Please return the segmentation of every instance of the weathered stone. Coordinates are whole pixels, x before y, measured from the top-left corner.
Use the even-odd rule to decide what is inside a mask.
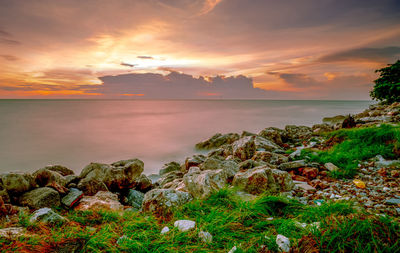
[[[217,148],[223,145],[227,144],[231,144],[235,141],[239,139],[239,135],[235,133],[230,133],[222,135],[223,134],[217,133],[219,134],[216,134],[210,138],[204,141],[197,144],[196,143],[196,148],[199,149],[210,149]]]
[[[211,234],[208,232],[204,231],[200,231],[198,235],[198,236],[202,242],[203,241],[205,243],[211,243],[213,238]]]
[[[255,136],[254,142],[256,147],[256,150],[259,151],[270,151],[279,150],[280,148],[280,146],[279,146],[270,140],[267,139],[259,136]]]
[[[326,169],[332,172],[334,171],[338,171],[339,169],[337,166],[332,163],[325,163],[324,165]]]
[[[24,193],[20,198],[19,203],[23,206],[27,206],[33,209],[39,209],[45,207],[55,207],[60,206],[60,196],[58,192],[51,188],[47,187],[41,187],[43,188],[38,188],[28,192]]]
[[[221,160],[214,157],[209,157],[201,164],[199,168],[202,170],[219,170],[219,169],[223,170],[228,178],[233,177],[239,170],[239,165],[235,162],[231,160]]]
[[[181,168],[180,164],[176,162],[173,161],[173,162],[168,163],[163,166],[161,170],[160,168],[159,175],[161,176],[170,172],[175,171],[179,171]]]
[[[8,227],[10,228],[6,228],[0,229],[0,238],[2,238],[10,240],[15,240],[21,237],[25,237],[28,235],[27,232],[26,228],[20,227]]]
[[[183,174],[184,175],[181,171],[173,171],[163,175],[157,182],[160,186],[162,188],[164,188],[166,184],[173,182],[174,180],[183,178]]]
[[[137,210],[140,210],[141,208],[144,197],[145,194],[141,192],[131,189],[130,189],[127,196],[127,204],[131,206]]]
[[[332,125],[325,123],[321,124],[317,124],[312,126],[312,129],[314,134],[320,134],[333,131],[334,130]]]
[[[127,160],[117,162],[113,164],[124,164],[119,167],[111,167],[105,171],[105,175],[103,181],[106,185],[109,190],[114,191],[118,191],[124,189],[128,189],[134,186],[136,182],[135,181],[141,174],[144,168],[144,164],[141,160],[137,159],[133,159]]]
[[[66,219],[52,210],[53,209],[49,208],[45,207],[47,208],[42,208],[37,210],[33,213],[32,214],[30,219],[30,223],[40,222],[48,224],[58,224],[63,222],[67,220]]]
[[[196,223],[195,221],[187,220],[178,220],[174,222],[174,227],[177,227],[180,232],[184,232],[189,231],[194,229],[196,225]]]
[[[9,203],[10,202],[10,198],[8,193],[3,184],[1,177],[0,178],[0,198],[2,198],[2,199],[5,203]]]
[[[390,205],[400,205],[400,199],[398,198],[393,198],[391,199],[385,200],[385,204]]]
[[[247,136],[249,137],[244,137],[236,141],[232,144],[234,157],[237,157],[243,161],[251,158],[254,154],[256,150],[255,137],[256,136]]]
[[[85,211],[89,210],[93,211],[94,210],[107,210],[122,211],[123,209],[123,205],[118,201],[118,197],[117,195],[107,191],[100,191],[93,196],[85,196],[81,199],[79,203],[75,208],[75,210]]]
[[[272,141],[277,144],[277,145],[282,146],[285,139],[284,137],[285,133],[284,130],[278,129],[280,128],[268,127],[270,128],[266,128],[259,133],[258,135],[266,139],[268,139]]]
[[[256,152],[252,158],[252,160],[259,161],[261,161],[276,165],[280,165],[279,164],[288,162],[288,157],[284,156],[285,155],[278,154],[268,151],[256,151]]]
[[[207,170],[196,173],[189,173],[184,176],[184,182],[187,187],[189,192],[196,198],[204,199],[210,196],[213,192],[217,191],[225,186],[227,182],[227,175],[225,171],[221,169],[216,170]]]
[[[313,133],[311,128],[307,126],[302,126],[288,125],[285,127],[286,137],[288,140],[294,142],[303,141],[308,139],[312,136],[312,132]]]
[[[302,174],[304,176],[308,179],[310,180],[314,179],[318,176],[319,170],[316,168],[311,167],[307,167],[303,169]]]
[[[142,174],[140,176],[136,178],[134,182],[134,186],[132,186],[136,189],[144,192],[150,190],[153,186],[152,182],[146,175]]]
[[[70,169],[64,166],[60,165],[49,165],[45,167],[45,169],[49,169],[48,170],[56,172],[60,174],[65,177],[65,176],[72,175],[75,173]]]
[[[20,194],[28,191],[37,186],[34,179],[31,175],[27,174],[17,173],[8,173],[6,174],[2,174],[1,177],[3,183],[3,187],[6,189],[9,194]]]
[[[185,163],[184,166],[181,167],[182,171],[185,173],[192,167],[197,167],[202,163],[205,161],[206,157],[203,155],[194,155],[185,159]]]
[[[259,167],[245,171],[242,171],[236,174],[233,180],[232,184],[244,190],[249,193],[254,194],[259,194],[265,191],[277,192],[282,191],[287,191],[291,190],[294,186],[293,182],[290,176],[287,172],[274,169],[265,166],[263,167]]]
[[[178,178],[174,180],[173,181],[166,184],[164,184],[163,188],[166,189],[172,189],[180,191],[184,191],[187,192],[187,190],[186,186],[183,181],[183,178]],[[192,167],[191,170],[194,168],[198,168],[196,167]]]
[[[326,117],[322,119],[323,123],[325,123],[333,125],[340,123],[341,124],[344,120],[346,117],[342,115],[336,115],[338,116],[330,117]]]
[[[278,234],[276,239],[276,243],[278,246],[281,252],[289,252],[290,250],[290,240],[286,237],[282,235]]]
[[[247,160],[240,163],[239,164],[239,171],[248,170],[256,167],[268,165],[270,165],[265,162],[261,161],[249,160]]]
[[[89,177],[90,178],[85,178],[81,180],[77,186],[77,188],[81,190],[86,195],[92,196],[101,191],[108,191],[108,189],[106,185],[101,181],[100,181],[95,178]]]
[[[174,190],[170,189],[155,189],[150,191],[145,194],[142,206],[142,210],[146,212],[153,212],[156,216],[161,217],[168,219],[168,215],[170,215],[173,208],[180,206],[192,200],[192,196],[188,193]]]
[[[299,161],[295,161],[283,163],[278,166],[278,169],[286,171],[288,171],[300,168],[306,166],[306,164],[304,160],[297,160]]]
[[[75,175],[67,175],[66,177],[65,175],[66,185],[68,188],[69,184],[73,183],[78,184],[79,182],[79,176]]]
[[[46,168],[42,168],[33,173],[32,176],[34,177],[35,181],[39,186],[39,187],[43,187],[54,182],[61,186],[65,187],[67,182],[66,180],[61,174],[55,171],[50,170]]]
[[[161,230],[161,234],[165,234],[169,232],[170,231],[169,227],[166,226]]]
[[[306,182],[298,181],[293,181],[294,185],[295,184],[294,188],[297,188],[304,191],[315,191],[316,189],[307,183]]]
[[[71,208],[72,207],[79,202],[80,199],[84,196],[83,192],[78,189],[74,188],[71,188],[68,194],[62,198],[61,203],[67,207]]]

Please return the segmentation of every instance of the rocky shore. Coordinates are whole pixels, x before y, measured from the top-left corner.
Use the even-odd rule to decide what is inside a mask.
[[[217,134],[202,142],[196,144],[196,149],[209,151],[207,155],[197,154],[187,158],[183,164],[172,162],[165,164],[160,170],[158,175],[143,175],[144,163],[138,159],[133,159],[118,161],[111,164],[90,163],[77,175],[70,169],[60,165],[47,166],[30,174],[8,173],[0,175],[0,211],[1,221],[0,238],[11,240],[20,237],[32,235],[25,228],[17,226],[22,213],[28,216],[30,224],[55,224],[64,222],[68,219],[63,217],[60,210],[88,211],[109,210],[123,212],[133,212],[150,213],[160,221],[170,222],[173,218],[172,210],[194,200],[204,200],[219,190],[231,187],[237,189],[236,196],[245,201],[254,199],[261,194],[281,195],[307,205],[320,205],[328,201],[351,201],[368,212],[376,214],[384,214],[396,217],[400,217],[400,160],[392,159],[388,160],[379,155],[359,162],[356,175],[352,178],[334,178],[335,171],[341,171],[340,165],[329,162],[321,163],[310,160],[301,150],[308,150],[314,152],[328,149],[341,141],[330,138],[327,133],[343,128],[354,129],[385,124],[399,125],[400,117],[400,103],[395,103],[390,105],[373,105],[360,114],[337,116],[323,119],[323,123],[311,127],[289,125],[282,129],[268,127],[255,134],[250,132]],[[187,231],[196,226],[192,221],[177,220],[175,226],[181,231]],[[206,231],[200,231],[199,238],[206,242],[212,240],[212,235]],[[285,251],[285,238],[279,237],[281,251]],[[160,233],[168,233],[170,228],[166,227]]]

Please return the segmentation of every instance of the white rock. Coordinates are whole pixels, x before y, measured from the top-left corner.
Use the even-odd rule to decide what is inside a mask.
[[[22,227],[8,227],[10,228],[6,228],[0,229],[0,238],[4,238],[11,239],[13,240],[19,238],[17,237],[22,237],[27,235],[26,229]]]
[[[200,231],[198,235],[201,240],[206,243],[211,243],[213,238],[211,234],[209,232],[201,231]]]
[[[161,234],[164,234],[169,232],[171,230],[166,226],[161,230]]]
[[[289,252],[290,248],[290,240],[286,237],[282,235],[278,234],[276,240],[276,242],[281,252]]]
[[[270,221],[274,220],[274,217],[270,217],[266,218],[266,220]]]
[[[227,253],[234,253],[237,249],[237,247],[235,246]]]
[[[174,226],[178,228],[179,231],[183,232],[191,230],[195,228],[196,222],[188,220],[179,220],[174,223]]]

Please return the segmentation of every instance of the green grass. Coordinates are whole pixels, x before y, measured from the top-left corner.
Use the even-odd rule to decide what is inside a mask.
[[[340,168],[341,170],[331,173],[331,176],[338,178],[352,178],[357,172],[359,161],[365,161],[378,155],[382,155],[385,159],[393,159],[397,158],[394,150],[400,148],[400,126],[382,125],[377,127],[377,126],[362,128],[344,129],[332,132],[326,137],[333,138],[344,141],[338,143],[328,150],[315,152],[310,150],[302,150],[302,157],[312,161],[323,163],[331,162]]]
[[[26,229],[36,236],[14,240],[0,239],[0,246],[3,252],[19,251],[34,252],[46,252],[71,242],[82,242],[82,252],[227,252],[234,246],[238,247],[238,252],[263,252],[262,247],[276,253],[279,249],[275,242],[277,234],[283,234],[289,238],[294,249],[299,250],[301,240],[305,238],[312,240],[320,252],[395,252],[399,250],[400,228],[399,221],[389,217],[373,216],[361,212],[350,202],[327,202],[319,206],[308,206],[286,197],[262,195],[251,201],[246,202],[240,199],[232,188],[226,188],[217,192],[205,200],[195,200],[175,210],[171,221],[167,222],[157,219],[153,215],[146,213],[135,213],[62,211],[61,213],[70,221],[56,226],[28,225]],[[196,221],[196,229],[188,232],[179,232],[172,224],[179,219],[188,219]],[[210,232],[213,236],[213,242],[205,243],[198,238],[198,234],[201,230]],[[172,230],[168,233],[161,236],[160,231],[166,225]],[[320,222],[320,228],[310,225],[303,227],[302,223],[310,224],[316,222]],[[22,216],[23,220],[27,218]]]

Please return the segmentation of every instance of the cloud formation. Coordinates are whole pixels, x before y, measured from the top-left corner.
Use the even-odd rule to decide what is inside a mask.
[[[370,61],[383,62],[383,63],[387,62],[391,62],[399,58],[400,58],[400,47],[392,46],[393,47],[373,48],[360,48],[352,49],[335,53],[329,54],[319,58],[318,62],[328,62],[349,61]]]

